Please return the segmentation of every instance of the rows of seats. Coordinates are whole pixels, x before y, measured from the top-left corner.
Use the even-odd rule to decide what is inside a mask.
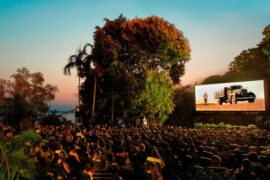
[[[35,127],[36,132],[42,136],[42,140],[35,144],[27,145],[26,150],[27,154],[34,160],[38,168],[39,179],[45,178],[52,179],[147,179],[238,179],[249,178],[270,179],[270,132],[261,129],[221,128],[187,128],[170,126],[160,127],[133,127],[125,128],[119,127],[97,126],[93,129],[72,125],[63,125],[61,126],[39,126]]]

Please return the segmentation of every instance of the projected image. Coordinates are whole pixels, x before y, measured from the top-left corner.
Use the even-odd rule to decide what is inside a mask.
[[[255,81],[249,81],[239,82],[227,83],[215,84],[203,85],[195,86],[195,90],[196,110],[199,111],[265,111],[265,107],[264,80],[257,80]]]

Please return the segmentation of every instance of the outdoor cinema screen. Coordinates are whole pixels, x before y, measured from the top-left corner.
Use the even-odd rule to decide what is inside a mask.
[[[201,85],[195,86],[195,91],[196,111],[265,111],[266,107],[265,103],[265,99],[264,80],[257,80],[255,81],[249,81],[237,82],[225,83],[215,84]]]

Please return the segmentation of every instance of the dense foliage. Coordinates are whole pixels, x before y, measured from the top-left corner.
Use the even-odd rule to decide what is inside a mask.
[[[173,25],[159,17],[153,16],[145,18],[137,18],[129,20],[121,15],[115,20],[105,19],[105,23],[103,27],[97,27],[94,36],[94,42],[92,52],[86,53],[85,49],[78,51],[83,53],[82,57],[79,52],[76,56],[78,63],[65,68],[77,67],[80,72],[84,68],[85,80],[82,84],[80,93],[85,109],[91,109],[91,116],[93,116],[93,108],[97,114],[102,114],[111,117],[111,122],[113,122],[115,117],[137,117],[150,116],[148,118],[159,120],[165,120],[167,115],[171,113],[173,109],[172,94],[172,85],[180,82],[180,78],[184,73],[185,63],[190,59],[190,50],[188,41],[178,29]],[[92,63],[94,71],[98,69],[99,72],[88,70]],[[155,106],[158,102],[162,102],[156,110]],[[162,90],[157,94],[151,94],[158,90]],[[84,62],[85,65],[81,66],[80,62]],[[152,105],[148,103],[155,100]],[[149,81],[150,77],[151,83]]]
[[[270,80],[270,45],[270,25],[266,26],[263,32],[263,36],[264,36],[262,40],[256,47],[248,49],[243,51],[237,56],[234,59],[229,65],[229,70],[223,75],[217,75],[211,76],[205,79],[203,83],[203,84],[214,83],[224,82],[231,81],[247,80],[258,79],[266,79]]]
[[[168,115],[173,111],[174,107],[174,105],[172,97],[173,87],[173,83],[171,79],[166,76],[166,74],[162,72],[158,73],[158,72],[149,71],[146,76],[145,82],[145,89],[139,94],[138,94],[133,98],[132,103],[132,107],[136,110],[140,110],[138,112],[141,117],[146,116],[150,119],[159,119],[163,121],[167,119]]]
[[[27,68],[17,69],[17,72],[11,75],[12,80],[8,80],[0,79],[0,98],[1,116],[3,116],[7,119],[8,123],[12,123],[14,125],[18,125],[19,121],[29,116],[33,117],[33,116],[37,117],[47,112],[49,107],[48,103],[55,98],[55,94],[57,90],[57,87],[49,84],[44,85],[44,79],[42,73],[38,72],[34,73],[30,73]]]
[[[34,165],[34,160],[25,153],[26,149],[41,139],[41,136],[38,134],[33,130],[29,130],[29,131],[24,132],[20,135],[16,135],[16,136],[10,138],[8,137],[1,137],[0,135],[0,179],[6,179],[10,180],[15,179],[34,179],[37,174],[37,170],[35,164]]]
[[[195,106],[194,87],[190,85],[186,85],[188,86],[177,86],[174,88],[173,99],[174,104],[175,102],[175,107],[173,112],[170,116],[170,120],[165,123],[168,125],[179,125],[184,126],[193,127],[195,115]]]

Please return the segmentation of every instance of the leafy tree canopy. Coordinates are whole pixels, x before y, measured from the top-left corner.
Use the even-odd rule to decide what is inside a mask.
[[[178,83],[180,78],[184,73],[184,64],[190,59],[190,49],[188,40],[184,36],[182,32],[180,31],[173,25],[159,17],[153,16],[145,18],[137,18],[129,20],[121,15],[116,19],[112,20],[105,19],[105,24],[102,28],[97,26],[94,35],[94,43],[93,56],[103,68],[108,70],[109,72],[116,71],[123,77],[127,77],[144,72],[149,69],[158,69],[164,71],[169,71],[174,83]]]
[[[143,111],[153,118],[158,116],[160,120],[163,119],[172,112],[174,106],[172,100],[171,94],[173,90],[172,85],[180,82],[180,77],[184,74],[185,64],[190,58],[190,50],[189,43],[186,37],[172,24],[159,17],[154,16],[143,18],[135,18],[130,20],[121,15],[116,19],[112,20],[106,19],[103,27],[97,27],[94,36],[94,42],[92,52],[86,57],[92,61],[82,60],[88,65],[76,66],[78,71],[82,69],[81,67],[89,67],[89,62],[93,62],[95,69],[99,68],[101,73],[91,73],[87,76],[82,84],[80,93],[82,98],[83,106],[88,107],[94,103],[94,98],[90,98],[96,96],[97,102],[95,111],[101,114],[111,116],[109,117],[118,116],[128,117],[133,116],[140,116]],[[158,107],[155,113],[153,113],[153,109]],[[102,76],[93,76],[97,74],[102,74]],[[71,64],[74,66],[75,59]],[[97,91],[94,91],[97,85]],[[157,104],[161,102],[162,106]]]
[[[170,113],[173,111],[174,107],[173,98],[172,99],[173,87],[173,83],[171,79],[163,72],[159,72],[149,71],[146,76],[145,83],[145,89],[138,94],[133,98],[132,104],[133,108],[137,110],[141,117],[146,116],[151,119],[165,121]]]
[[[10,180],[17,179],[35,179],[36,176],[37,178],[37,170],[35,166],[34,160],[32,158],[25,154],[26,146],[27,145],[31,146],[32,145],[40,140],[41,140],[41,136],[37,134],[34,130],[29,130],[24,132],[20,135],[17,135],[11,138],[4,137],[0,137],[0,160],[1,158],[0,167],[0,179],[6,179]]]
[[[55,98],[55,94],[57,91],[57,87],[49,84],[44,85],[44,79],[42,73],[38,72],[34,73],[30,73],[30,71],[26,68],[19,68],[16,73],[11,75],[12,80],[6,80],[0,79],[0,105],[2,108],[2,112],[6,116],[12,116],[11,119],[18,121],[26,116],[30,114],[35,115],[39,115],[42,113],[46,113],[48,109],[48,103]]]
[[[229,65],[229,69],[224,75],[220,76],[221,75],[211,76],[209,77],[204,80],[203,84],[210,83],[216,83],[228,81],[238,81],[242,80],[261,79],[270,79],[270,25],[267,25],[263,31],[264,36],[262,40],[256,47],[245,50],[244,50],[237,56],[234,59]]]
[[[170,116],[169,120],[165,122],[167,123],[166,124],[178,125],[185,126],[193,127],[193,121],[195,114],[195,106],[194,108],[195,102],[195,98],[194,87],[190,85],[186,85],[188,86],[184,86],[176,87],[174,88],[173,99],[174,104],[175,102],[175,107],[173,112]]]

